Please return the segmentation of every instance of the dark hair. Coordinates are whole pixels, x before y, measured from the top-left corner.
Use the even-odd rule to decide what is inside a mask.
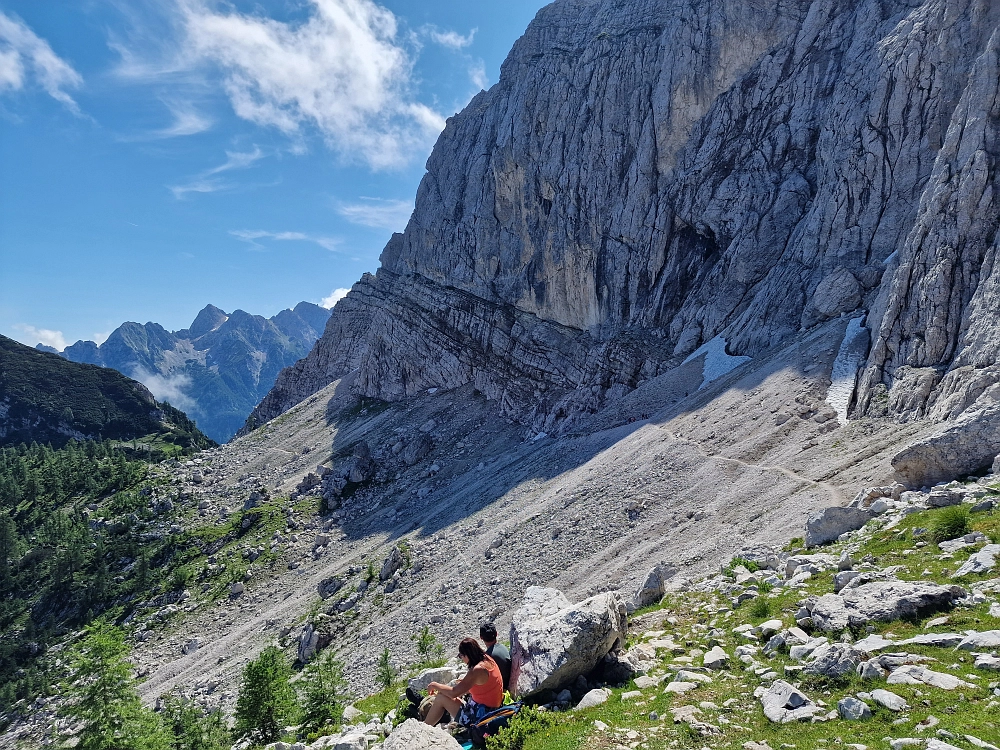
[[[485,623],[480,628],[480,636],[483,641],[489,643],[497,641],[498,634],[495,625],[492,623]]]
[[[464,638],[459,645],[459,654],[464,655],[469,659],[469,666],[470,670],[480,663],[486,658],[486,654],[480,645],[478,641],[473,638]]]

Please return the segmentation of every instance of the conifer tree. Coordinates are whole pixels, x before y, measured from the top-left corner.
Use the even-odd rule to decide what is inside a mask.
[[[244,670],[236,708],[236,735],[263,744],[279,740],[284,733],[284,727],[296,721],[299,709],[295,693],[289,683],[291,668],[283,653],[277,647],[271,646],[262,651],[258,658],[249,662]]]

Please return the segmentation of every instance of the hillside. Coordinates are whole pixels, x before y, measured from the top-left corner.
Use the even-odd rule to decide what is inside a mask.
[[[212,444],[183,413],[167,405],[159,404],[143,385],[116,372],[99,367],[69,362],[57,355],[32,349],[5,337],[0,337],[0,445],[35,442],[61,446],[72,440],[113,440],[128,441],[151,435],[185,448],[205,448]]]
[[[171,332],[156,323],[124,323],[100,346],[91,341],[79,341],[63,350],[62,356],[72,361],[112,368],[147,385],[157,397],[185,411],[209,437],[219,442],[227,441],[244,422],[248,415],[270,389],[280,371],[305,356],[322,333],[330,314],[327,309],[302,301],[293,309],[283,311],[268,319],[238,310],[229,314],[212,305],[206,306],[187,329]]]

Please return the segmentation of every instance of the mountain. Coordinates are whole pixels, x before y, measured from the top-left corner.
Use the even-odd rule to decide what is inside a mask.
[[[102,439],[129,440],[156,434],[169,442],[185,447],[206,448],[212,445],[181,412],[167,405],[157,403],[149,389],[113,370],[69,362],[56,354],[41,352],[0,335],[0,445],[36,442],[62,446],[70,440]]]
[[[200,311],[188,329],[170,332],[155,323],[141,324],[130,322],[121,325],[101,346],[91,341],[80,341],[66,348],[62,355],[68,360],[112,368],[144,383],[161,400],[168,401],[191,415],[206,434],[220,442],[228,440],[244,422],[250,412],[270,389],[280,371],[306,355],[323,331],[330,314],[327,309],[302,301],[293,309],[283,311],[268,319],[238,310],[230,314],[210,304]]]
[[[869,341],[848,377],[847,403],[856,415],[939,420],[990,407],[1000,385],[1000,264],[996,264],[1000,202],[994,161],[1000,154],[996,117],[1000,9],[989,2],[794,0],[764,5],[736,0],[707,4],[666,1],[558,0],[541,10],[503,65],[500,81],[449,120],[427,164],[411,220],[384,248],[379,271],[354,285],[309,357],[285,371],[247,424],[263,424],[343,374],[357,370],[357,393],[392,401],[432,388],[453,388],[469,383],[502,405],[505,413],[539,431],[569,430],[602,405],[710,350],[759,359],[799,334],[845,315],[859,320]],[[999,435],[976,460],[1000,445]]]

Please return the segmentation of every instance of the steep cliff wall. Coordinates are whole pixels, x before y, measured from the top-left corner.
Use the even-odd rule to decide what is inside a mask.
[[[357,388],[365,395],[394,400],[430,387],[453,387],[470,382],[536,429],[552,430],[679,363],[705,343],[722,335],[732,354],[755,357],[801,330],[843,314],[866,315],[875,343],[859,395],[862,409],[889,408],[903,416],[959,413],[996,382],[996,209],[993,195],[999,10],[985,0],[818,0],[814,2],[558,0],[541,11],[504,64],[500,82],[449,121],[427,165],[409,226],[387,244],[378,274],[364,277],[337,307],[324,336],[306,359],[285,371],[247,426],[267,421],[346,372],[358,370]],[[914,387],[892,389],[898,379],[923,384],[914,403]]]

